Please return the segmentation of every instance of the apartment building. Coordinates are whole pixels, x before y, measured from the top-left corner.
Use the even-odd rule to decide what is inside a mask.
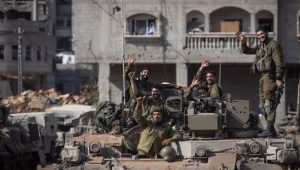
[[[52,0],[0,0],[0,70],[1,78],[10,81],[13,93],[17,93],[17,88],[18,66],[18,38],[17,29],[20,28],[23,30],[21,43],[22,66],[23,84],[24,89],[39,89],[54,88],[55,80],[53,72],[53,57],[55,54],[56,49],[55,36],[55,2]]]
[[[72,9],[73,13],[72,19],[73,47],[76,57],[76,62],[99,64],[98,78],[100,95],[100,100],[110,100],[116,102],[121,102],[122,90],[122,70],[123,56],[126,64],[128,54],[135,53],[137,58],[136,63],[136,72],[145,65],[152,70],[151,80],[155,83],[166,81],[181,85],[188,86],[203,60],[207,58],[210,62],[210,68],[217,73],[219,82],[226,93],[230,93],[233,99],[250,100],[250,106],[252,110],[258,111],[258,75],[250,75],[249,70],[251,65],[254,61],[255,56],[241,54],[240,49],[241,45],[235,37],[235,32],[240,31],[244,33],[250,46],[254,46],[258,44],[255,32],[258,27],[262,25],[268,28],[269,36],[278,41],[283,46],[286,65],[286,72],[285,76],[286,88],[277,112],[284,113],[286,104],[296,106],[296,88],[299,78],[299,63],[300,59],[299,44],[300,0],[294,0],[285,1],[281,0],[186,0],[122,0],[109,1],[99,0],[73,1]]]

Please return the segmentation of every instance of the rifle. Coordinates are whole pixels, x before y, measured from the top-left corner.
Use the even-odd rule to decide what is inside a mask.
[[[275,109],[277,107],[280,102],[281,97],[283,93],[284,87],[284,83],[283,81],[283,85],[279,87],[278,86],[275,92],[275,107],[276,105]]]

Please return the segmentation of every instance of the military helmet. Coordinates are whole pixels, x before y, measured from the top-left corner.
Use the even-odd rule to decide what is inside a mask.
[[[159,154],[160,154],[160,155],[163,159],[167,161],[171,161],[175,160],[176,156],[176,152],[174,148],[170,146],[165,146],[167,147],[162,148]]]

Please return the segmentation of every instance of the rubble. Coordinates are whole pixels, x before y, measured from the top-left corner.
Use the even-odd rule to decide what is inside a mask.
[[[15,96],[11,96],[4,98],[0,100],[0,104],[8,106],[10,109],[10,113],[32,112],[35,112],[44,111],[48,108],[49,108],[53,106],[58,106],[66,104],[81,104],[90,105],[94,103],[96,99],[95,100],[95,95],[88,95],[86,92],[85,94],[81,96],[66,94],[61,94],[54,89],[50,89],[48,90],[43,90],[35,91],[29,90],[25,91],[20,94]]]

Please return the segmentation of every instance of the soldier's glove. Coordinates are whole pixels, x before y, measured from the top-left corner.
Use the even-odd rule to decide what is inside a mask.
[[[250,74],[256,74],[257,72],[256,65],[254,64],[253,63],[250,69]]]

